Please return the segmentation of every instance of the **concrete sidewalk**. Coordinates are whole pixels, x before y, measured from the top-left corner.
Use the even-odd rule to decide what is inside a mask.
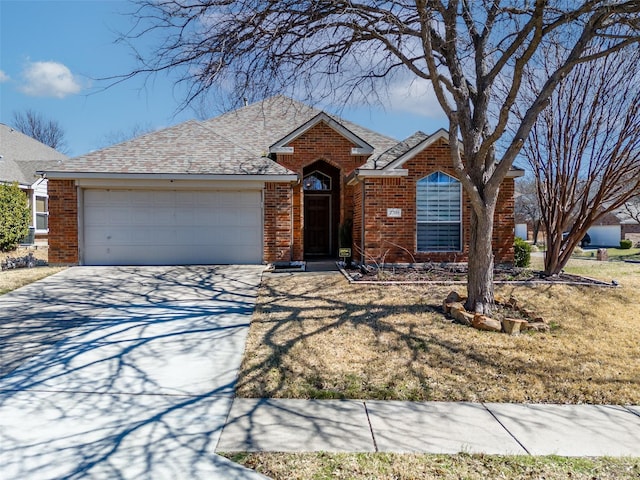
[[[512,455],[609,456],[640,456],[640,406],[629,406],[471,403],[333,400],[243,399],[236,398],[216,449],[223,452],[249,451],[307,452],[312,451],[342,452],[455,453],[461,452]]]

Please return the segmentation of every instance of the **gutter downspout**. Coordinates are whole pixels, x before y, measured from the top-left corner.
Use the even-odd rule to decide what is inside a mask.
[[[365,184],[366,180],[362,180],[362,195],[361,218],[361,254],[360,252],[361,260],[360,262],[363,266],[365,263],[365,224],[366,226],[365,217],[365,209],[366,191]]]

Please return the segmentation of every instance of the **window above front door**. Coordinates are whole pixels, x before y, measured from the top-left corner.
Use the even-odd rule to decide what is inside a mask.
[[[319,171],[315,171],[304,177],[303,185],[304,191],[331,191],[331,177]]]

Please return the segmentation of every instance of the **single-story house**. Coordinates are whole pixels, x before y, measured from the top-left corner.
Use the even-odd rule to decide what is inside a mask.
[[[48,169],[50,207],[50,262],[63,264],[120,265],[193,264],[285,262],[338,256],[340,226],[351,225],[353,259],[366,262],[466,261],[470,234],[470,203],[451,165],[447,132],[442,130],[430,135],[419,132],[401,142],[280,95],[204,121],[190,121],[72,159],[56,168]],[[494,246],[497,264],[513,261],[514,217],[514,178],[524,173],[514,168],[502,184],[495,221]]]
[[[605,215],[597,222],[589,228],[588,232],[591,238],[591,247],[618,247],[621,239],[627,239],[632,240],[635,244],[640,242],[640,223],[635,219],[640,217],[640,212],[636,211],[638,207],[630,203],[629,206],[633,215],[631,215],[625,206],[623,206]]]
[[[32,138],[4,124],[0,124],[0,183],[17,183],[19,187],[26,194],[31,213],[30,227],[34,232],[36,237],[42,238],[47,236],[49,230],[48,223],[49,218],[47,181],[48,180],[35,172],[51,168],[56,169],[60,163],[67,159],[67,156]]]

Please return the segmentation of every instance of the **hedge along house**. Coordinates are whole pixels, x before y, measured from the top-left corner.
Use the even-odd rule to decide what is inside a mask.
[[[352,223],[354,260],[371,261],[386,253],[385,261],[465,261],[468,250],[465,240],[469,238],[469,204],[450,166],[446,131],[427,136],[419,132],[400,144],[395,140],[287,98],[274,97],[203,122],[191,121],[69,160],[56,169],[44,172],[49,179],[50,221],[50,262],[61,264],[114,265],[149,265],[259,263],[280,262],[338,256],[340,225]],[[514,170],[502,186],[494,236],[497,263],[513,261],[513,177],[521,173]]]

